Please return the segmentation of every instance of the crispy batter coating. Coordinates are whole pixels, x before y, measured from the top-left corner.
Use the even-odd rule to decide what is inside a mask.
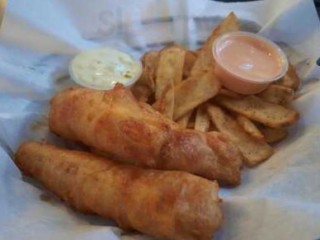
[[[141,169],[136,167],[123,165],[86,152],[66,150],[48,144],[31,142],[27,142],[20,146],[15,156],[15,162],[22,172],[37,179],[46,187],[63,200],[78,210],[87,213],[94,213],[115,220],[120,227],[127,229],[134,229],[158,237],[177,240],[210,240],[214,232],[220,227],[222,219],[222,213],[219,206],[218,187],[217,183],[184,172]]]
[[[240,184],[240,168],[242,164],[242,156],[237,148],[225,135],[216,132],[211,134],[192,130],[181,129],[177,124],[158,113],[145,103],[139,103],[133,96],[129,90],[118,84],[112,91],[102,91],[86,89],[69,89],[59,93],[52,99],[49,120],[49,124],[52,131],[65,138],[83,143],[98,150],[110,153],[118,157],[124,162],[144,167],[169,170],[182,170],[230,185]]]

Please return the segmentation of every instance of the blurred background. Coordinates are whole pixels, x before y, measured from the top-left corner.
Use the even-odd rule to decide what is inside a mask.
[[[216,0],[214,1],[229,2],[243,2],[256,1],[260,1],[258,0]],[[320,17],[320,0],[314,0],[316,8],[317,8],[318,14]]]

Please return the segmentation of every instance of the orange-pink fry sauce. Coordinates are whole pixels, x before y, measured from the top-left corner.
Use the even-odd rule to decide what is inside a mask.
[[[281,77],[286,73],[288,66],[288,62],[286,56],[279,47],[270,41],[255,34],[242,32],[235,32],[233,33],[227,34],[216,40],[216,41],[213,47],[213,52],[216,62],[215,71],[218,77],[222,80],[222,84],[227,88],[233,91],[243,94],[254,94],[262,91],[272,82],[279,79]]]

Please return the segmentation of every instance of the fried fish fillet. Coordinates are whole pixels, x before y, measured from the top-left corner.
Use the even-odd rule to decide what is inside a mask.
[[[115,221],[121,227],[125,229],[133,229],[161,238],[177,240],[211,240],[214,232],[220,227],[222,220],[222,212],[219,205],[218,188],[217,183],[184,172],[141,169],[136,167],[123,165],[85,152],[62,149],[48,144],[29,142],[21,145],[15,156],[15,162],[22,172],[37,179],[46,187],[64,201],[81,212],[97,214]]]
[[[174,122],[153,110],[151,106],[137,101],[133,96],[130,91],[121,85],[117,85],[112,91],[102,91],[86,89],[69,89],[59,93],[52,99],[49,120],[50,129],[57,134],[68,139],[80,142],[101,151],[113,154],[124,162],[144,167],[169,170],[182,170],[229,185],[236,185],[240,183],[240,168],[242,164],[242,156],[237,147],[223,134],[216,132],[210,134],[194,130],[182,129]]]

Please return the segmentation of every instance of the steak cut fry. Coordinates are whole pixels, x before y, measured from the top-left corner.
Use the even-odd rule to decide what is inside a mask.
[[[212,53],[212,46],[214,41],[221,35],[230,32],[235,31],[239,31],[240,29],[240,24],[235,14],[233,12],[228,15],[226,19],[215,28],[211,34],[207,39],[200,50],[198,54],[198,57],[195,62],[192,68],[191,72],[191,76],[196,78],[200,76],[204,70],[208,69],[212,69],[214,64],[214,61]]]
[[[183,128],[187,128],[188,124],[189,121],[193,112],[194,111],[191,111],[189,112],[179,119],[177,121],[178,125]]]
[[[103,152],[111,153],[124,162],[143,167],[170,170],[182,170],[213,180],[218,180],[222,183],[230,185],[240,184],[240,168],[242,164],[242,156],[235,145],[221,133],[210,134],[188,129],[182,129],[175,123],[156,111],[149,105],[137,101],[129,90],[120,85],[116,85],[115,89],[108,91],[102,91],[87,89],[70,89],[60,92],[52,99],[49,120],[50,129],[57,134],[67,139],[79,142]]]
[[[183,69],[185,57],[186,50],[180,47],[176,46],[170,46],[160,51],[159,61],[156,73],[156,82],[155,99],[158,100],[162,96],[164,91],[171,85],[176,85],[182,81],[183,73]]]
[[[174,90],[173,92],[174,87],[173,83],[172,83],[168,85],[166,89],[163,90],[162,95],[159,99],[153,106],[158,112],[164,115],[170,119],[174,118],[173,117],[174,111]]]
[[[298,112],[294,110],[278,105],[267,102],[258,97],[251,95],[240,99],[236,99],[225,96],[219,95],[215,99],[219,104],[228,109],[232,111],[243,115],[250,119],[263,124],[270,127],[275,128],[290,126],[298,120],[299,116]]]
[[[251,120],[239,114],[236,117],[236,119],[240,126],[250,135],[255,139],[258,140],[262,141],[264,140],[264,136],[256,126]]]
[[[296,72],[295,67],[291,64],[289,64],[289,68],[288,71],[285,76],[280,79],[276,84],[278,84],[282,86],[290,88],[296,91],[299,87],[301,82]]]
[[[273,84],[271,85],[269,85],[267,89],[257,95],[257,96],[266,101],[272,103],[281,105],[285,105],[293,101],[294,97],[294,91],[290,88],[279,85]]]
[[[186,51],[184,63],[183,72],[183,79],[185,79],[189,77],[190,75],[191,70],[197,58],[197,53],[189,50],[187,51]]]
[[[215,125],[217,129],[221,132],[225,134],[237,145],[244,157],[244,160],[247,166],[254,166],[262,162],[268,158],[273,154],[272,148],[266,143],[262,141],[258,141],[251,137],[238,123],[238,122],[226,113],[219,107],[213,104],[210,104],[207,109],[212,121]]]
[[[199,78],[190,78],[186,80],[181,82],[180,84],[175,87],[174,92],[174,114],[173,119],[176,120],[180,118],[187,113],[195,108],[199,105],[205,102],[213,97],[218,93],[221,86],[219,80],[216,79],[212,70],[208,70]]]
[[[221,95],[237,99],[242,98],[246,95],[243,95],[239,94],[227,89],[223,88],[221,88],[219,92],[219,95]]]
[[[266,141],[266,142],[271,143],[275,143],[280,141],[284,139],[288,134],[288,130],[285,128],[277,128],[261,127],[260,130],[264,136]]]
[[[216,229],[220,228],[223,216],[219,205],[218,188],[217,183],[184,172],[172,171],[164,171],[144,169],[118,164],[105,158],[99,157],[89,153],[58,148],[48,144],[29,142],[21,145],[16,153],[14,161],[18,167],[23,173],[35,178],[61,199],[79,211],[86,213],[96,214],[115,221],[122,228],[128,230],[135,230],[161,238],[177,240],[211,240]]]
[[[210,118],[207,112],[206,105],[202,105],[204,106],[199,106],[197,109],[195,119],[195,124],[194,129],[199,131],[206,132],[209,130],[210,126]]]
[[[155,78],[159,54],[157,51],[151,51],[146,53],[145,53],[143,57],[142,56],[143,71],[141,76],[137,82],[132,86],[131,90],[133,94],[137,99],[138,101],[147,102],[150,96],[154,93],[155,89]]]

